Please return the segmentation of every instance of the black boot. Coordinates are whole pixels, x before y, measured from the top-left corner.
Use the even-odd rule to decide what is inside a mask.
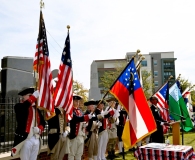
[[[119,158],[119,156],[115,155],[115,150],[112,150],[112,154],[113,158]]]
[[[110,151],[108,151],[108,156],[105,158],[112,160],[113,158],[112,152]]]

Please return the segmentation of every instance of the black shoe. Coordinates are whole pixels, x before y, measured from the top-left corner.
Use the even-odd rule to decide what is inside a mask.
[[[112,157],[115,158],[119,158],[119,156],[115,155],[115,151],[113,149],[112,153]]]

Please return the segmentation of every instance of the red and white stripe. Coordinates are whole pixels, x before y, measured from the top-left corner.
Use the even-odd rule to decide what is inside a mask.
[[[65,110],[69,120],[72,118],[73,106],[73,91],[72,86],[73,88],[72,68],[67,65],[65,65],[62,61],[59,68],[59,69],[57,85],[55,91],[54,96],[55,102],[55,106],[61,107]]]

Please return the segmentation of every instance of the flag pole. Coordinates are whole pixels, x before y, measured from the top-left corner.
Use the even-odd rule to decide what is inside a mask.
[[[170,76],[166,82],[154,93],[151,97],[155,95],[155,93],[156,93],[161,89],[163,85],[170,81],[171,78],[172,80],[173,76],[171,74]]]
[[[35,89],[36,91],[38,88],[39,74],[38,75],[39,71],[39,62],[40,52],[39,54],[40,50],[40,39],[41,25],[42,13],[42,9],[44,6],[44,2],[41,0],[40,3],[40,11],[39,26],[38,41],[38,48],[37,63],[35,75],[35,82],[36,80],[35,84],[36,82]],[[36,105],[35,112],[35,126],[37,126],[37,113],[38,103],[36,100],[36,104],[35,107]]]

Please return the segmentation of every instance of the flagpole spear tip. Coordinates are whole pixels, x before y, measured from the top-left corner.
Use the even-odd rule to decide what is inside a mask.
[[[70,25],[67,25],[67,29],[69,30],[70,29]]]
[[[137,50],[137,54],[141,52],[138,48]]]
[[[40,0],[40,7],[41,11],[43,7],[44,9],[44,4],[43,0]]]
[[[173,78],[172,74],[168,79],[169,81],[172,77]]]

